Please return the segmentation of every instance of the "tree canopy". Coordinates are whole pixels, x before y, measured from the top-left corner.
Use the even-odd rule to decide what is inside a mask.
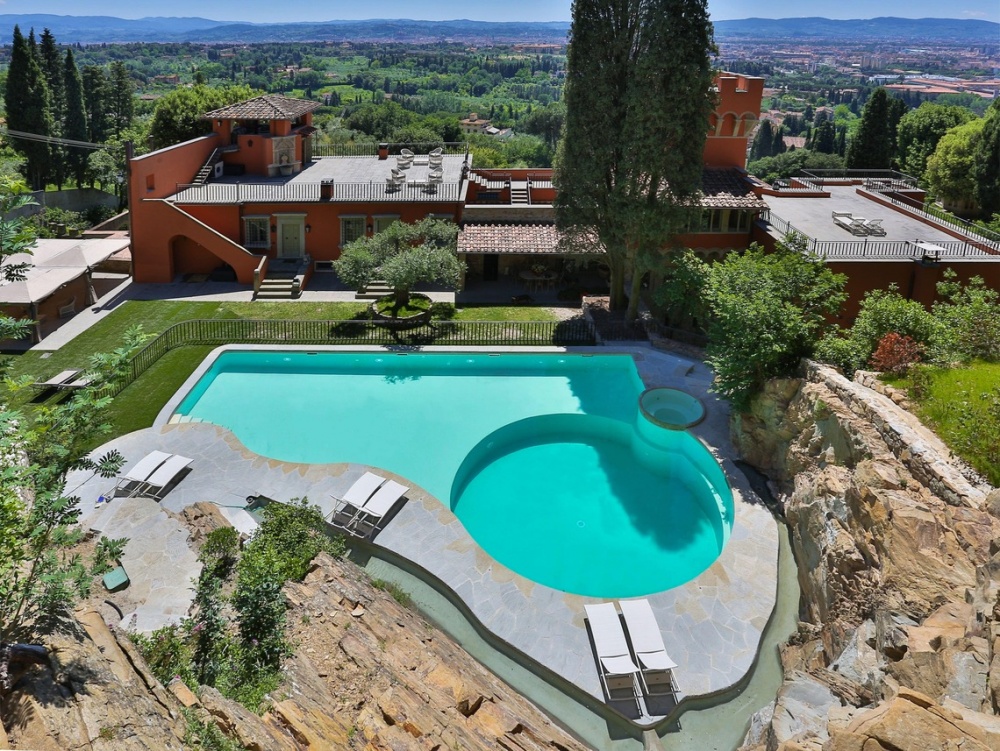
[[[963,213],[978,213],[977,197],[978,193],[975,172],[978,144],[987,122],[980,117],[948,131],[940,140],[934,152],[928,160],[925,178],[929,188],[947,209]]]
[[[987,111],[980,136],[977,141],[972,173],[975,185],[975,193],[984,219],[989,220],[994,214],[1000,214],[1000,99],[995,99]]]
[[[879,87],[872,94],[865,105],[857,132],[848,145],[846,156],[846,166],[851,169],[889,169],[892,165],[895,137],[893,119],[897,124],[901,114],[896,106],[890,106],[890,98],[883,87]]]
[[[972,119],[974,115],[966,108],[954,106],[947,106],[926,101],[921,106],[908,112],[901,118],[897,133],[897,153],[901,171],[918,178],[922,178],[926,169],[928,159],[935,149],[940,139],[947,131]]]
[[[825,326],[825,317],[836,312],[846,297],[844,290],[846,276],[832,272],[822,258],[805,253],[806,241],[798,235],[778,244],[776,252],[768,253],[755,244],[744,253],[733,253],[710,267],[705,293],[709,311],[707,356],[716,374],[714,389],[739,409],[744,409],[768,379],[792,374],[803,357],[811,356]]]
[[[19,28],[15,25],[10,64],[8,70],[5,93],[6,123],[9,130],[47,136],[52,135],[53,129],[50,94],[42,66],[40,54],[32,31],[26,40]],[[29,186],[36,190],[44,188],[51,166],[51,151],[48,143],[31,140],[14,139],[12,143],[13,147],[26,158],[25,172]]]
[[[340,257],[334,264],[336,272],[343,281],[359,290],[378,280],[384,281],[394,290],[396,307],[405,306],[408,302],[412,288],[419,283],[439,283],[451,287],[458,287],[464,267],[456,255],[458,226],[451,222],[430,218],[426,218],[416,223],[395,222],[384,230],[370,237],[362,237],[346,245]]]
[[[611,273],[611,305],[617,309],[625,308],[625,278],[631,273],[632,287],[628,315],[635,316],[643,271],[654,265],[687,218],[687,207],[701,188],[702,154],[713,105],[711,56],[715,49],[705,0],[655,0],[641,4],[627,0],[578,0],[574,3],[565,89],[566,119],[556,163],[556,223],[570,238],[593,237],[606,249]]]
[[[193,139],[211,132],[211,122],[202,118],[205,113],[252,97],[258,94],[246,85],[217,88],[200,85],[190,88],[177,88],[156,102],[150,133],[154,150]]]

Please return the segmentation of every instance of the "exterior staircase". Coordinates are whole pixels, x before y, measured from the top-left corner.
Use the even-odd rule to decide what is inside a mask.
[[[519,204],[526,205],[530,204],[528,183],[525,181],[512,181],[511,186],[511,204]]]
[[[216,164],[222,159],[222,149],[216,148],[211,154],[204,164],[199,170],[192,182],[193,184],[202,185],[207,183],[209,178],[213,175]]]
[[[299,285],[293,276],[283,277],[272,277],[262,279],[255,299],[260,300],[281,300],[296,299],[300,294]]]
[[[366,288],[356,291],[356,299],[376,299],[392,293],[393,289],[381,280],[373,280]]]

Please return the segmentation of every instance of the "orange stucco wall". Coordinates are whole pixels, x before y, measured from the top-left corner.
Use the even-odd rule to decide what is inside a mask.
[[[722,73],[716,79],[718,98],[716,110],[710,121],[703,157],[706,165],[714,167],[745,167],[749,132],[758,119],[763,96],[764,78]]]

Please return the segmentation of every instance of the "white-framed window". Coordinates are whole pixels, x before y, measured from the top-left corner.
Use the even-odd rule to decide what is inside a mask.
[[[340,233],[341,247],[366,235],[366,216],[345,216],[340,219],[341,224]]]
[[[392,224],[400,219],[400,215],[377,215],[373,217],[373,230],[375,234],[377,234],[385,230]]]
[[[268,216],[246,216],[244,219],[244,247],[248,248],[269,248],[271,244],[270,239],[270,220]]]

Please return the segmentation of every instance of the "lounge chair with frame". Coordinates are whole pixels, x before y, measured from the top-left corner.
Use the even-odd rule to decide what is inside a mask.
[[[334,500],[334,508],[328,518],[331,523],[337,524],[336,520],[337,514],[345,513],[349,521],[353,521],[359,511],[382,485],[386,482],[386,478],[375,474],[367,470],[362,476],[355,481],[342,497],[332,496]]]
[[[137,493],[156,470],[171,457],[171,454],[160,451],[152,451],[138,461],[134,467],[124,474],[120,476],[116,485],[105,497],[113,498],[119,490],[125,489],[130,497]],[[134,486],[132,490],[128,491],[129,484]]]
[[[606,603],[585,605],[585,609],[598,665],[598,670],[603,688],[609,701],[634,701],[639,710],[639,669],[633,661],[619,616],[614,604]]]
[[[409,489],[399,483],[388,479],[363,506],[359,508],[353,519],[347,524],[347,529],[356,535],[374,536],[382,521],[399,501],[404,498]]]
[[[678,666],[667,654],[662,638],[660,629],[648,600],[624,600],[619,603],[636,659],[641,668],[639,676],[645,692],[648,696],[667,695],[676,698],[678,691],[671,672]]]
[[[166,495],[168,488],[176,482],[181,474],[191,463],[192,459],[175,454],[171,456],[156,469],[140,487],[136,495],[144,495],[159,501]]]

